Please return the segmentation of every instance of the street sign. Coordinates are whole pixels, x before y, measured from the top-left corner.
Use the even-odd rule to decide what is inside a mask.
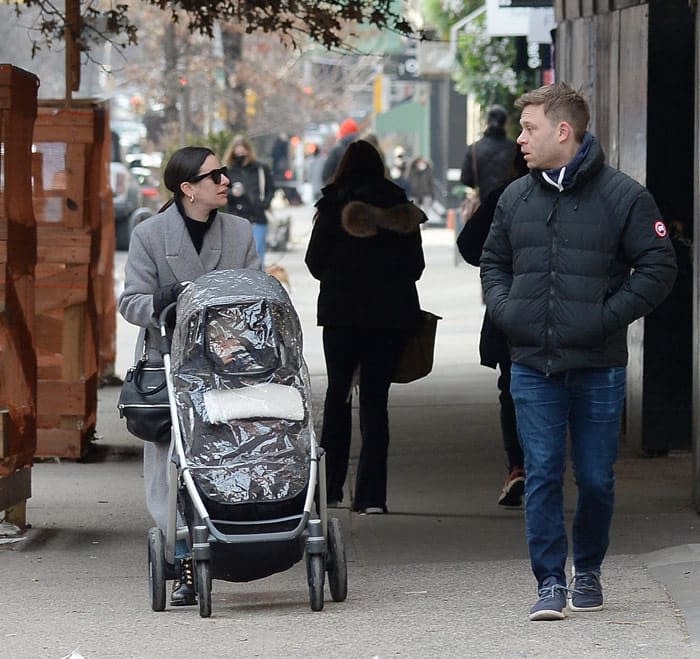
[[[499,0],[499,6],[505,8],[515,8],[538,7],[552,7],[552,0]]]
[[[393,54],[388,56],[385,62],[384,73],[391,75],[398,80],[414,80],[419,77],[418,58],[414,55],[409,55]]]
[[[551,6],[541,7],[527,7],[514,4],[515,0],[511,0],[511,5],[507,7],[501,5],[506,0],[486,0],[487,15],[486,30],[490,36],[526,36],[529,41],[540,43],[551,43],[551,30],[556,27],[555,15]],[[528,0],[532,2],[537,0]]]

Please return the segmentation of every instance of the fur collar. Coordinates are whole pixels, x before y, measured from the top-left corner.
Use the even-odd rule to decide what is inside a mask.
[[[426,221],[424,213],[410,201],[386,208],[381,208],[362,201],[352,201],[343,207],[341,218],[342,225],[346,232],[352,236],[362,238],[376,236],[379,228],[385,229],[399,233],[410,233],[418,230],[420,224]]]

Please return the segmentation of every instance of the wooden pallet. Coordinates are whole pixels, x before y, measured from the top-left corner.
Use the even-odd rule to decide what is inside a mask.
[[[26,525],[26,500],[31,494],[31,467],[37,441],[36,415],[37,403],[37,364],[34,350],[35,330],[35,303],[36,225],[32,207],[31,154],[33,127],[37,111],[38,79],[32,74],[7,64],[1,64],[0,72],[0,170],[3,174],[0,183],[0,509],[5,511],[5,519],[21,527]]]

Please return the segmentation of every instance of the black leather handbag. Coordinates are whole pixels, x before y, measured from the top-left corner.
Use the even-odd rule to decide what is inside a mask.
[[[133,367],[129,368],[122,386],[118,403],[120,418],[125,418],[128,431],[142,440],[157,443],[165,443],[170,441],[171,420],[164,366],[160,365],[149,366],[144,348],[144,355]]]

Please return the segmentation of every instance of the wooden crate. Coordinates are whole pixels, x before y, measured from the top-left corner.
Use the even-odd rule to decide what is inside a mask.
[[[6,519],[22,527],[26,524],[26,500],[31,494],[31,466],[37,440],[36,415],[37,403],[37,364],[34,350],[35,330],[35,299],[36,225],[32,207],[31,155],[33,128],[37,110],[38,79],[32,74],[8,64],[0,64],[0,170],[3,175],[0,179],[0,509],[6,510]]]
[[[111,157],[111,134],[108,108],[107,104],[95,104],[95,139],[91,155],[88,179],[88,188],[96,192],[89,197],[89,216],[91,220],[91,229],[95,233],[94,248],[90,264],[90,280],[93,284],[96,313],[96,325],[95,330],[98,346],[98,372],[100,381],[110,381],[114,376],[116,353],[116,300],[114,292],[114,276],[115,231],[109,168]]]
[[[37,455],[44,457],[80,458],[84,456],[93,437],[96,420],[97,392],[101,369],[113,370],[116,319],[112,278],[114,233],[109,184],[109,126],[107,105],[89,100],[76,102],[69,108],[63,108],[61,102],[41,102],[34,131],[34,206],[37,223],[36,295],[38,384],[37,409]]]

